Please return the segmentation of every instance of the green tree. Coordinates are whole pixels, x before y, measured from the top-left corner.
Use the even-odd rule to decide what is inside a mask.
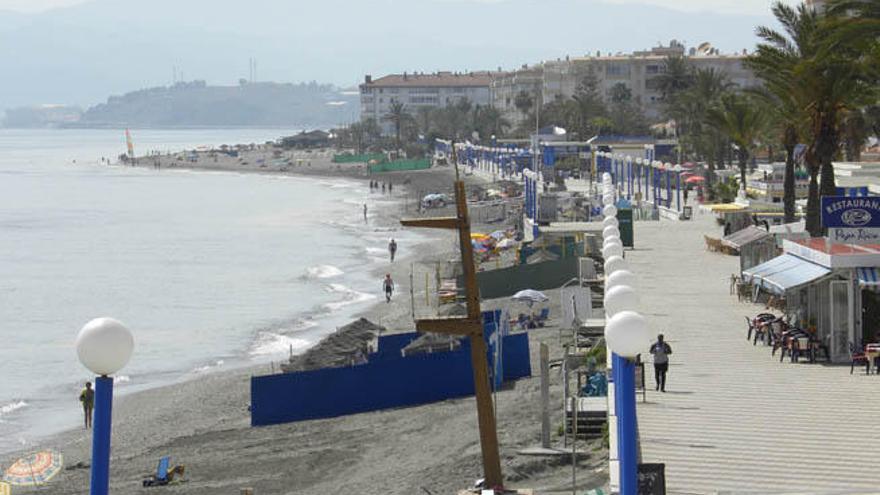
[[[661,96],[664,101],[673,101],[677,95],[685,91],[692,86],[694,78],[694,71],[685,58],[680,56],[668,56],[664,62],[664,71],[655,78],[657,88],[660,92]]]
[[[514,99],[514,105],[521,114],[528,115],[534,106],[534,100],[533,96],[524,90],[520,90],[516,95]]]
[[[763,81],[763,89],[755,93],[774,114],[772,120],[780,141],[786,153],[783,198],[785,221],[789,223],[795,221],[795,150],[798,143],[808,135],[809,131],[806,125],[808,104],[794,73],[803,61],[815,56],[821,48],[819,32],[819,17],[813,10],[804,8],[795,9],[778,2],[771,7],[774,15],[784,29],[782,33],[767,27],[757,27],[756,34],[764,41],[757,46],[755,53],[746,60],[746,65]],[[814,168],[811,172],[811,190],[818,194],[817,178],[819,170]]]
[[[394,127],[395,133],[395,146],[397,150],[401,150],[401,133],[406,121],[410,117],[407,112],[404,104],[396,99],[392,99],[390,103],[389,112],[382,118],[385,120],[391,122]]]
[[[746,175],[749,160],[758,144],[758,138],[762,133],[767,122],[767,114],[762,106],[746,95],[738,93],[733,93],[722,96],[719,106],[707,110],[707,123],[729,138],[735,148],[740,174],[740,185],[744,192],[747,186]]]

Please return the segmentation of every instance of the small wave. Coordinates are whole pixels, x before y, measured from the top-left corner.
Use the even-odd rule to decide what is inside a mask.
[[[311,344],[309,341],[280,334],[271,332],[262,332],[258,337],[249,354],[253,357],[287,354],[292,351],[298,354],[308,348]]]
[[[130,377],[126,375],[119,375],[114,378],[115,383],[126,383],[131,381]]]
[[[362,303],[376,299],[375,295],[357,291],[345,286],[341,284],[330,284],[327,289],[330,292],[343,294],[343,299],[338,301],[327,303],[321,306],[327,311],[334,311],[350,305]]]
[[[310,279],[320,279],[336,277],[345,273],[342,270],[332,265],[318,265],[308,268],[306,271],[305,276]]]
[[[192,371],[195,373],[203,373],[208,372],[214,369],[218,368],[224,364],[224,360],[218,360],[214,362],[214,363],[199,367],[196,368]]]
[[[383,255],[387,253],[389,251],[385,248],[371,247],[366,247],[365,249],[367,253],[367,254],[371,254],[376,255],[376,254]]]
[[[23,408],[28,406],[29,404],[22,400],[18,400],[2,406],[0,406],[0,416],[9,414],[15,411]]]

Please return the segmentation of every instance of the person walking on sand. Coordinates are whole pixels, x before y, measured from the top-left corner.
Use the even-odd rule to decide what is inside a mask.
[[[389,195],[391,194],[393,185],[389,180],[388,187],[388,191]]]
[[[381,186],[382,194],[384,194],[386,189],[386,186],[384,182],[383,181]]]
[[[383,286],[386,298],[386,303],[390,303],[391,299],[394,289],[394,283],[392,279],[390,274],[386,274],[385,278],[383,282]]]
[[[397,249],[397,245],[396,241],[392,238],[391,238],[389,243],[388,248],[390,255],[390,261],[393,262],[394,260]]]
[[[672,353],[672,349],[664,340],[664,336],[659,334],[655,343],[651,346],[650,351],[654,359],[655,381],[656,385],[655,389],[665,393],[666,375],[668,370],[669,360],[668,356]]]
[[[81,392],[79,399],[82,404],[84,413],[84,427],[87,429],[91,428],[92,424],[92,416],[94,405],[94,391],[92,388],[91,382],[86,382],[85,387]]]
[[[368,208],[366,203],[364,203],[363,206],[363,211],[364,221],[367,222]]]

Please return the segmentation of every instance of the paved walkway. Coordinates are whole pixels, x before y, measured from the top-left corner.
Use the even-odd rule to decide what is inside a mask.
[[[719,230],[710,214],[703,214],[691,222],[640,222],[636,224],[636,250],[626,255],[639,278],[643,310],[655,332],[663,332],[673,348],[666,395],[653,391],[653,372],[648,364],[648,402],[637,404],[644,462],[665,462],[669,493],[880,493],[880,381],[880,376],[867,376],[857,370],[851,377],[849,366],[794,364],[771,357],[769,348],[747,342],[744,316],[756,314],[763,307],[738,302],[729,292],[729,274],[738,271],[739,258],[705,251],[702,234]]]

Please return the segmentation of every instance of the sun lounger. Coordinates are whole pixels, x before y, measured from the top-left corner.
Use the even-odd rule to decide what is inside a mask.
[[[179,465],[169,469],[170,463],[170,456],[165,456],[160,459],[157,466],[156,474],[151,476],[152,477],[143,480],[143,487],[162,486],[175,482],[175,475],[179,478],[183,477],[185,469],[185,466]]]

